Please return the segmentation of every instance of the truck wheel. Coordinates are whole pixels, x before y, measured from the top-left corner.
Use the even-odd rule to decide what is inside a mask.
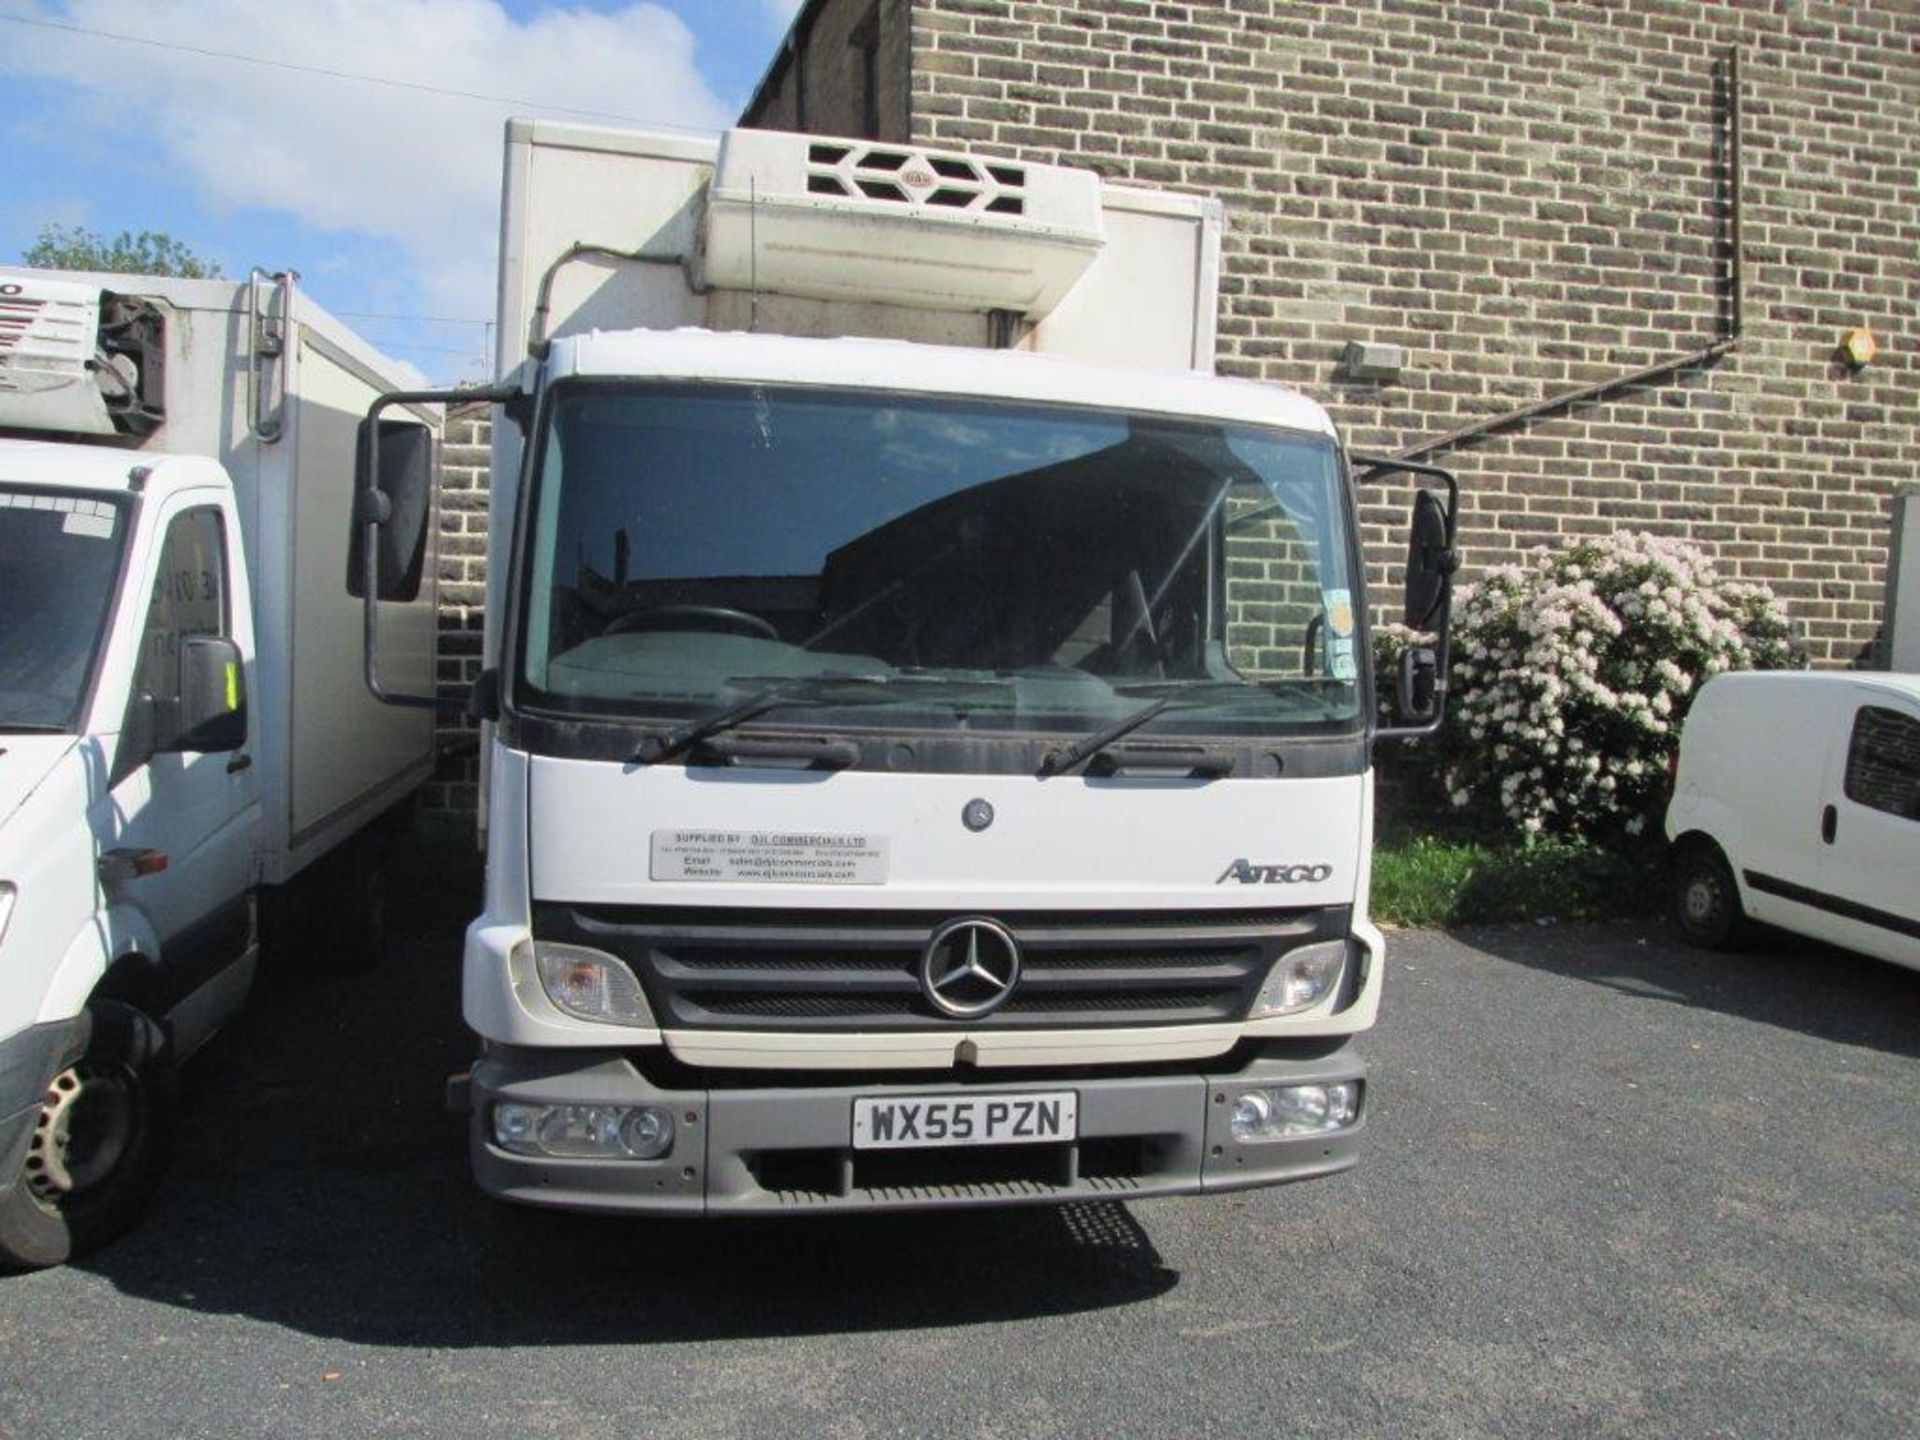
[[[1734,876],[1719,848],[1710,842],[1697,841],[1680,849],[1673,863],[1673,916],[1681,935],[1692,944],[1711,950],[1725,949],[1737,942],[1745,931],[1745,920]]]
[[[21,1270],[59,1265],[114,1238],[137,1220],[166,1169],[174,1137],[177,1109],[172,1056],[164,1030],[146,1014],[123,1004],[102,1001],[87,1010],[88,1040],[79,1060],[51,1080],[19,1176],[0,1205],[0,1261]]]
[[[387,869],[389,850],[385,834],[374,832],[363,835],[351,843],[345,864],[344,900],[347,906],[345,931],[338,953],[337,968],[348,973],[371,971],[384,965],[387,949]]]

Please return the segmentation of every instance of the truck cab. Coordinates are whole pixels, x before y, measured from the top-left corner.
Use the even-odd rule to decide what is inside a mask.
[[[1323,408],[1286,387],[1210,375],[1221,212],[1213,201],[1106,186],[1090,173],[864,142],[734,131],[714,142],[517,122],[509,128],[491,517],[487,651],[473,706],[486,723],[486,906],[466,934],[462,1003],[481,1055],[453,1089],[472,1111],[472,1167],[483,1189],[516,1203],[711,1216],[1216,1192],[1332,1173],[1355,1162],[1368,1111],[1367,1071],[1350,1042],[1374,1022],[1384,973],[1384,940],[1367,915],[1376,698],[1354,486],[1395,466],[1352,456]],[[1439,646],[1415,649],[1395,691],[1429,724],[1443,660],[1453,523],[1452,478],[1412,466],[1442,487],[1418,492],[1405,611]],[[368,505],[368,554],[379,548],[386,500]]]

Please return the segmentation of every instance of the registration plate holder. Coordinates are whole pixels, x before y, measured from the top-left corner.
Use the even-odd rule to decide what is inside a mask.
[[[930,1094],[855,1098],[853,1105],[852,1143],[855,1150],[1064,1143],[1077,1139],[1077,1091],[964,1095]]]

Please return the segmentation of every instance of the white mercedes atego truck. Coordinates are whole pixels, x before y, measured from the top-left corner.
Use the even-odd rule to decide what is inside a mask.
[[[1374,1023],[1384,971],[1382,937],[1367,917],[1373,744],[1430,726],[1442,684],[1456,494],[1444,471],[1350,455],[1322,407],[1285,388],[1211,376],[1222,213],[1215,201],[1104,184],[1092,172],[872,142],[737,130],[713,141],[520,121],[508,126],[503,218],[486,659],[472,702],[485,725],[486,905],[465,938],[464,1013],[482,1053],[451,1089],[471,1109],[471,1162],[484,1189],[512,1201],[589,1210],[712,1215],[1216,1192],[1326,1174],[1352,1164],[1370,1101],[1353,1037]],[[1379,728],[1354,485],[1394,470],[1417,471],[1404,618],[1433,635],[1397,671],[1402,726]],[[384,517],[420,501],[369,487],[365,545],[385,548]],[[371,688],[391,693],[383,642],[368,658]]]
[[[327,889],[326,908],[372,920],[378,872],[363,839],[432,769],[433,717],[383,708],[360,685],[361,603],[344,592],[358,429],[371,399],[396,385],[395,368],[299,292],[291,274],[233,282],[0,268],[0,1265],[54,1265],[130,1224],[165,1167],[174,1118],[174,1067],[212,1034],[244,998],[256,965],[256,901],[301,877]],[[432,530],[426,510],[394,519],[378,607],[384,653],[393,672],[431,684],[435,626]],[[432,470],[438,418],[422,411],[395,415],[386,449],[390,465]]]

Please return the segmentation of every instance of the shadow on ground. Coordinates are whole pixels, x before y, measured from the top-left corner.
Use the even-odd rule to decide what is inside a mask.
[[[477,1192],[467,1170],[464,1120],[441,1108],[445,1078],[469,1063],[473,1046],[458,1017],[460,927],[478,905],[479,865],[456,845],[426,839],[395,856],[390,893],[397,942],[391,962],[374,973],[338,975],[286,962],[267,971],[246,1013],[186,1071],[186,1128],[169,1182],[141,1228],[81,1263],[133,1296],[210,1313],[233,1313],[356,1343],[449,1347],[658,1342],[956,1325],[1092,1309],[1150,1299],[1178,1283],[1128,1209],[1111,1203],[970,1213],[962,1224],[936,1213],[755,1222],[642,1222],[539,1212],[498,1205]]]
[[[1909,1057],[1920,1056],[1920,973],[1777,931],[1761,930],[1740,951],[1706,952],[1686,945],[1656,925],[1624,933],[1621,927],[1572,925],[1491,927],[1460,931],[1461,937],[1479,949],[1506,960],[1639,995],[1715,1011],[1823,1039]]]

